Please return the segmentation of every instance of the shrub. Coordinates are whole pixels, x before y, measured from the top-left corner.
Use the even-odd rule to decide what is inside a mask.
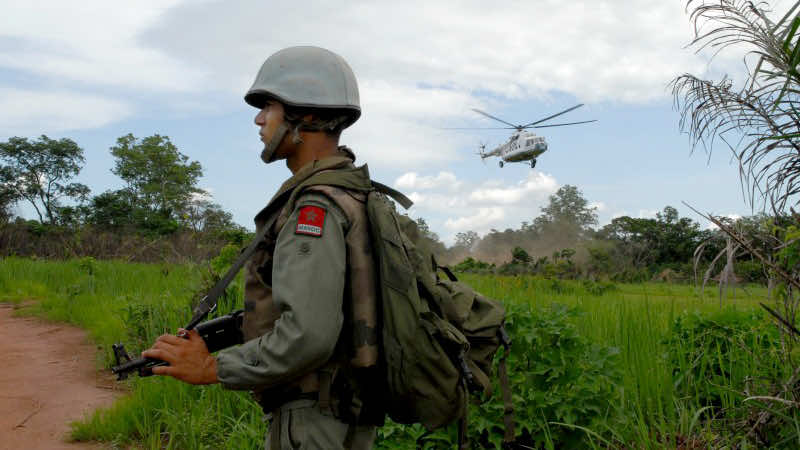
[[[572,322],[578,311],[561,305],[538,309],[526,304],[507,305],[507,329],[513,341],[507,364],[514,402],[517,442],[521,448],[583,448],[587,444],[585,432],[573,426],[592,429],[602,435],[602,430],[593,429],[600,421],[605,419],[618,402],[618,385],[621,379],[618,357],[619,349],[591,343],[578,333]],[[469,434],[474,448],[502,448],[504,408],[498,378],[494,377],[492,394],[483,404],[470,406]],[[420,425],[408,426],[389,423],[379,430],[380,440],[378,448],[395,449],[435,448],[448,449],[457,447],[457,435],[454,426],[428,434]],[[495,357],[495,374],[501,353],[501,349]]]
[[[747,441],[753,437],[752,433],[743,434],[755,427],[751,420],[758,415],[755,402],[744,402],[746,397],[763,395],[774,396],[785,375],[780,355],[781,340],[777,329],[765,319],[759,311],[744,312],[731,309],[712,314],[685,313],[677,318],[673,324],[671,336],[665,343],[668,349],[668,366],[673,368],[673,383],[677,397],[685,399],[694,409],[707,408],[703,417],[715,419],[711,423],[732,444],[742,440]],[[757,444],[780,442],[783,436],[794,433],[795,422],[791,419],[786,422],[777,415],[772,419],[756,426],[762,429]]]
[[[475,259],[471,257],[468,257],[462,261],[454,266],[453,270],[457,272],[461,272],[484,273],[489,272],[494,269],[495,265]]]
[[[735,271],[737,275],[741,277],[744,281],[754,283],[760,283],[766,285],[767,281],[763,266],[760,262],[753,260],[745,260],[735,262]]]
[[[599,296],[603,295],[608,292],[612,292],[617,290],[617,286],[613,283],[600,281],[584,280],[582,284],[587,293],[594,296]]]

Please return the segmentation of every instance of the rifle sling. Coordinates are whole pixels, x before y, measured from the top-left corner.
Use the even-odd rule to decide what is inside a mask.
[[[267,233],[274,225],[280,214],[280,209],[276,208],[261,230],[256,230],[256,236],[253,240],[239,256],[226,273],[214,286],[197,306],[194,310],[192,319],[185,329],[190,330],[205,319],[208,314],[216,309],[217,301],[220,296],[224,293],[227,287],[243,266],[251,257],[260,243],[265,239]],[[289,194],[291,190],[284,193],[282,196]],[[272,204],[280,204],[280,202],[273,201]]]

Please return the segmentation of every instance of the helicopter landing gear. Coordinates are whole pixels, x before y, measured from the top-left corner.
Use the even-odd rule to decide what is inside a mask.
[[[504,162],[503,161],[499,161],[499,167],[502,168],[504,166]]]
[[[532,159],[531,162],[531,168],[533,169],[536,165],[537,161],[536,159]]]

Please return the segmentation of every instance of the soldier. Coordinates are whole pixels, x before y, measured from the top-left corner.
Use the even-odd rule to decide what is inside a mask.
[[[244,101],[260,110],[254,119],[265,147],[260,155],[265,164],[284,159],[293,176],[285,182],[267,206],[254,218],[258,230],[270,230],[245,268],[244,344],[212,356],[194,329],[186,339],[164,334],[142,356],[166,360],[170,366],[155,367],[154,374],[168,375],[191,384],[221,383],[226,388],[252,391],[265,412],[272,417],[266,445],[268,449],[311,448],[317,449],[372,448],[376,426],[382,424],[384,414],[369,392],[377,361],[376,306],[375,271],[370,249],[364,194],[315,182],[342,173],[368,184],[367,167],[355,168],[353,151],[338,145],[340,132],[361,116],[355,75],[342,57],[318,47],[290,47],[266,59]]]

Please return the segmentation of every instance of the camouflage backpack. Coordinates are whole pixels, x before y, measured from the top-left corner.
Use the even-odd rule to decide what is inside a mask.
[[[388,195],[406,208],[413,204],[408,198],[392,188],[370,180],[366,166],[355,169],[321,172],[312,176],[295,190],[294,198],[305,187],[313,185],[328,185],[367,193],[367,207],[372,245],[378,270],[380,340],[382,367],[385,377],[384,406],[389,417],[396,422],[404,424],[420,423],[431,431],[460,419],[459,441],[466,446],[466,420],[470,393],[491,393],[492,359],[501,345],[505,348],[498,368],[505,409],[505,442],[512,442],[514,435],[513,411],[505,362],[511,342],[504,329],[505,311],[500,303],[483,296],[459,281],[449,269],[438,265],[424,243],[416,223],[406,216],[398,214]]]

